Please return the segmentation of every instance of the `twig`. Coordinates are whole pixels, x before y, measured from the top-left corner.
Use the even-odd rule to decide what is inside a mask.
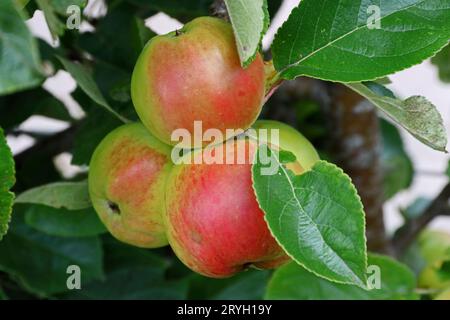
[[[414,219],[408,220],[404,226],[397,231],[392,240],[396,255],[401,256],[413,242],[422,230],[435,218],[439,216],[450,216],[450,183],[448,183],[441,192],[420,216]]]

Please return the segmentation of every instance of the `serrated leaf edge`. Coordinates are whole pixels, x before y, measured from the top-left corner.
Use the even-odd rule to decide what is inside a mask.
[[[9,190],[14,186],[14,185],[16,181],[15,176],[16,172],[15,169],[15,165],[13,155],[11,150],[7,143],[6,138],[3,131],[1,127],[0,128],[0,139],[4,140],[5,147],[6,145],[5,151],[9,157],[8,157],[7,161],[10,163],[8,164],[12,169],[12,182],[8,185],[7,185],[5,190],[0,190],[0,192],[3,192],[11,196],[11,201],[10,206],[6,213],[7,221],[6,219],[4,234],[0,233],[0,242],[7,233],[9,228],[9,224],[11,221],[12,213],[12,209],[14,202],[15,198],[15,194]]]
[[[263,28],[260,33],[260,37],[258,41],[258,45],[253,55],[249,57],[244,61],[244,57],[242,57],[239,48],[237,48],[238,54],[243,68],[247,68],[254,60],[261,49],[261,45],[264,34],[267,32],[270,21],[270,16],[269,16],[267,0],[262,1],[263,23]],[[243,46],[234,28],[233,16],[231,14],[228,6],[227,1],[223,1],[226,7],[229,14],[231,25],[232,23],[233,32],[237,46],[241,45],[242,48]]]
[[[346,284],[351,285],[355,285],[362,288],[362,289],[367,290],[367,284],[364,284],[359,277],[355,275],[355,276],[359,283],[355,283],[347,281],[341,281],[324,276],[311,269],[307,267],[288,252],[283,244],[276,237],[271,229],[264,210],[261,206],[257,193],[255,188],[254,175],[253,176],[256,160],[252,166],[252,173],[251,177],[252,181],[252,187],[259,207],[264,213],[264,219],[266,223],[271,234],[286,254],[294,261],[306,270],[323,279],[336,283]],[[333,166],[341,172],[344,177],[350,184],[350,189],[361,205],[361,209],[364,213],[364,210],[361,199],[351,179],[342,169],[335,165],[320,159],[318,163],[326,163]],[[284,166],[277,160],[278,164],[279,164],[288,180],[291,181]],[[364,251],[365,255],[364,269],[367,269],[367,248],[366,245]],[[367,243],[366,231],[366,227],[364,222],[363,224],[364,243]],[[314,169],[317,164],[317,162],[311,169],[303,172],[302,174]],[[350,269],[353,272],[354,271]]]

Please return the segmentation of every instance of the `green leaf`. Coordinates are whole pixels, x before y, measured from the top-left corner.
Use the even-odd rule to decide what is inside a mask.
[[[422,270],[426,267],[427,263],[422,255],[418,244],[417,241],[410,245],[409,247],[405,252],[401,258],[401,262],[405,264],[413,271],[416,276],[420,274]]]
[[[22,208],[16,205],[10,232],[0,244],[0,270],[10,274],[15,279],[28,291],[32,292],[41,297],[46,297],[67,290],[67,266],[76,265],[82,269],[82,287],[93,280],[103,278],[102,250],[100,240],[96,237],[74,238],[64,238],[48,236],[33,229],[24,223]]]
[[[381,285],[379,289],[364,290],[355,286],[333,283],[317,277],[300,266],[293,263],[284,266],[276,270],[269,284],[266,295],[266,299],[307,300],[403,300],[407,299],[414,300],[418,299],[418,295],[413,292],[416,286],[414,274],[404,265],[392,259],[385,256],[370,254],[368,258],[368,262],[369,266],[375,266],[379,268],[381,277]]]
[[[121,114],[128,116],[129,110],[122,110],[122,104],[116,102],[129,102],[131,110],[135,113],[135,110],[131,102],[131,74],[109,63],[97,60],[93,70],[93,75],[95,82],[99,84],[99,88],[101,92],[109,101],[113,101],[117,105],[115,109],[121,112]],[[122,91],[119,95],[119,100],[117,90]]]
[[[4,136],[2,128],[0,128],[0,240],[2,240],[3,236],[7,233],[8,227],[11,217],[12,208],[14,201],[14,194],[9,191],[15,183],[15,170],[13,156]]]
[[[5,130],[12,129],[33,115],[40,115],[64,121],[71,121],[72,119],[64,104],[47,91],[39,87],[10,95],[0,97],[0,124]]]
[[[134,299],[185,299],[187,292],[187,282],[183,280],[181,281],[169,281],[165,280],[164,275],[168,265],[166,261],[151,251],[129,246],[118,242],[108,236],[104,242],[106,276],[104,280],[93,282],[83,287],[82,290],[74,291],[63,297],[65,298],[76,299],[119,299],[123,300]]]
[[[85,67],[80,64],[72,62],[62,57],[58,57],[58,58],[64,66],[67,71],[73,76],[77,83],[86,94],[93,100],[98,104],[103,107],[121,121],[125,123],[130,122],[122,116],[110,106],[100,91],[97,85]]]
[[[139,119],[131,100],[131,93],[130,89],[131,79],[131,74],[115,66],[97,59],[93,71],[93,76],[95,80],[99,85],[99,88],[104,96],[112,103],[114,103],[115,109],[122,115],[131,121],[138,121]],[[92,110],[87,110],[87,113],[93,113]],[[103,111],[105,110],[101,109],[99,110]]]
[[[224,0],[232,24],[236,40],[236,42],[241,63],[244,67],[248,66],[254,59],[259,49],[262,38],[269,24],[269,20],[266,0],[250,0],[244,1]]]
[[[87,4],[88,0],[50,0],[51,5],[58,14],[65,16],[67,15],[67,8],[72,5],[75,5],[80,7],[80,9],[84,8]]]
[[[155,272],[158,272],[154,266],[149,265],[140,265],[118,268],[108,273],[104,281],[96,281],[86,286],[81,290],[73,292],[62,297],[68,299],[93,300],[180,300],[185,299],[189,283],[185,280],[175,281],[167,281],[161,280],[155,277]]]
[[[22,8],[26,6],[29,1],[30,0],[14,0],[16,4],[17,4],[19,8]]]
[[[405,129],[421,142],[436,150],[445,152],[447,141],[447,136],[442,117],[434,105],[425,98],[420,96],[413,96],[403,101],[392,97],[378,94],[362,83],[354,83],[346,85],[370,101],[379,108],[395,122]]]
[[[76,133],[74,142],[72,164],[79,165],[86,165],[90,163],[91,156],[102,139],[110,132],[122,124],[115,117],[111,117],[108,113],[101,109],[98,108],[87,114],[88,115],[83,121]]]
[[[152,37],[156,35],[156,34],[147,27],[146,28],[145,22],[144,20],[134,16],[131,22],[131,30],[132,42],[134,51],[138,53],[138,56],[146,44]]]
[[[374,81],[377,83],[383,85],[387,85],[392,84],[392,82],[390,78],[388,77],[382,77],[384,78],[380,78]]]
[[[276,34],[272,48],[274,65],[284,79],[292,79],[303,75],[321,79],[342,82],[353,82],[371,80],[405,69],[419,63],[432,56],[448,43],[450,36],[450,8],[447,1],[433,0],[381,1],[377,0],[302,0]],[[370,7],[377,6],[381,11],[378,19]],[[373,27],[377,21],[381,24],[379,29]]]
[[[362,83],[367,87],[374,93],[381,96],[384,96],[392,98],[396,98],[395,94],[389,89],[382,84],[382,82],[386,82],[384,80],[382,81],[378,81],[378,79],[375,83],[375,81],[370,81]]]
[[[69,54],[69,50],[66,43],[61,43],[59,47],[54,47],[49,44],[43,39],[38,39],[38,44],[39,50],[42,62],[48,65],[49,69],[53,69],[50,71],[54,71],[59,69],[60,63],[56,56],[65,56]],[[69,39],[69,38],[73,39],[73,34],[68,33],[66,36]],[[59,39],[62,41],[66,41],[64,36]],[[66,40],[69,42],[72,42],[72,40]]]
[[[23,20],[25,19],[22,12],[17,10],[15,6],[11,0],[0,1],[0,75],[0,95],[12,93],[21,90],[39,85],[42,79],[38,49],[36,41],[31,35]]]
[[[281,163],[284,164],[292,163],[296,161],[296,156],[291,152],[283,150],[280,150],[279,153],[279,158]]]
[[[16,203],[40,204],[49,206],[55,208],[65,208],[69,210],[79,210],[91,207],[91,203],[89,195],[87,181],[80,182],[57,182],[41,186],[25,191],[16,198]]]
[[[450,281],[450,260],[445,260],[447,261],[443,261],[443,262],[439,269],[440,277],[448,281],[449,279]]]
[[[230,278],[224,279],[215,279],[207,278],[197,274],[193,275],[190,281],[190,290],[189,299],[232,300],[261,300],[263,297],[269,277],[269,272],[258,270],[248,270]]]
[[[440,79],[444,82],[450,82],[450,45],[448,45],[434,57],[432,59],[432,63],[438,67]]]
[[[77,41],[77,45],[94,56],[96,60],[101,60],[121,69],[130,74],[130,77],[136,61],[143,48],[149,39],[155,35],[152,31],[145,26],[144,20],[136,17],[135,13],[129,6],[124,3],[119,3],[108,10],[108,14],[102,19],[99,22],[94,33],[89,32],[81,34]],[[116,31],[119,27],[123,31],[119,33]]]
[[[270,163],[278,163],[278,173],[271,175],[264,174],[259,158],[253,167],[253,184],[259,204],[265,214],[265,218],[273,235],[286,252],[298,263],[310,271],[320,276],[333,281],[357,285],[364,288],[366,281],[366,253],[364,213],[361,201],[349,177],[340,169],[334,165],[323,161],[317,162],[312,169],[299,176],[295,176],[281,165],[279,161],[269,149]]]
[[[8,300],[8,297],[1,287],[0,285],[0,300]]]
[[[413,165],[411,160],[406,152],[404,148],[402,139],[396,127],[384,120],[380,120],[380,126],[382,137],[383,150],[382,151],[381,158],[383,170],[384,184],[383,183],[384,198],[389,199],[390,198],[400,191],[406,189],[411,185],[414,173]]]
[[[36,0],[36,2],[38,6],[43,12],[45,16],[45,19],[49,28],[50,32],[52,36],[53,40],[55,40],[60,36],[64,34],[65,29],[65,25],[58,17],[53,6],[52,5],[50,0]]]
[[[87,237],[105,233],[107,230],[99,219],[95,211],[91,208],[76,210],[58,209],[41,205],[32,205],[25,211],[25,222],[30,226],[37,230],[49,235],[63,237]]]

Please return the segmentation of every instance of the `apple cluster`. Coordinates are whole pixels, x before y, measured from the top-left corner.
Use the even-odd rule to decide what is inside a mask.
[[[228,129],[275,129],[279,131],[279,145],[271,146],[293,152],[297,159],[290,169],[298,174],[308,169],[319,159],[312,145],[296,130],[284,124],[273,121],[256,121],[263,105],[265,92],[265,64],[259,52],[250,65],[245,68],[241,66],[231,25],[217,18],[203,17],[192,21],[179,30],[150,40],[139,57],[133,73],[131,86],[132,100],[141,122],[126,124],[109,133],[98,146],[91,159],[89,175],[89,190],[93,205],[100,218],[112,235],[123,242],[143,248],[156,248],[169,245],[184,264],[193,270],[206,276],[220,278],[230,276],[251,266],[258,268],[274,268],[290,260],[271,234],[257,201],[252,185],[252,163],[205,163],[201,161],[184,161],[173,163],[171,155],[174,143],[170,134],[181,127],[194,134],[193,123],[200,120],[205,129],[214,128],[224,133]],[[233,138],[217,143],[212,147],[191,149],[182,156],[191,160],[203,156],[204,152],[215,153],[232,160],[242,151],[251,159],[257,150],[259,141],[247,136]]]

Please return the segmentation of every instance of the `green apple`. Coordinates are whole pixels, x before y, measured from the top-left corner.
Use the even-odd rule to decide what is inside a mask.
[[[231,24],[219,19],[210,17],[200,17],[188,23],[181,29],[171,33],[154,37],[147,44],[139,57],[133,72],[131,88],[132,101],[141,120],[151,133],[165,143],[175,145],[178,141],[172,141],[172,134],[178,129],[187,130],[193,138],[205,145],[201,131],[194,130],[195,122],[201,122],[202,130],[215,129],[220,131],[225,138],[227,129],[248,129],[255,121],[261,110],[265,93],[265,75],[263,59],[259,53],[251,64],[244,69],[241,65]],[[193,141],[183,141],[183,147],[193,147]]]

